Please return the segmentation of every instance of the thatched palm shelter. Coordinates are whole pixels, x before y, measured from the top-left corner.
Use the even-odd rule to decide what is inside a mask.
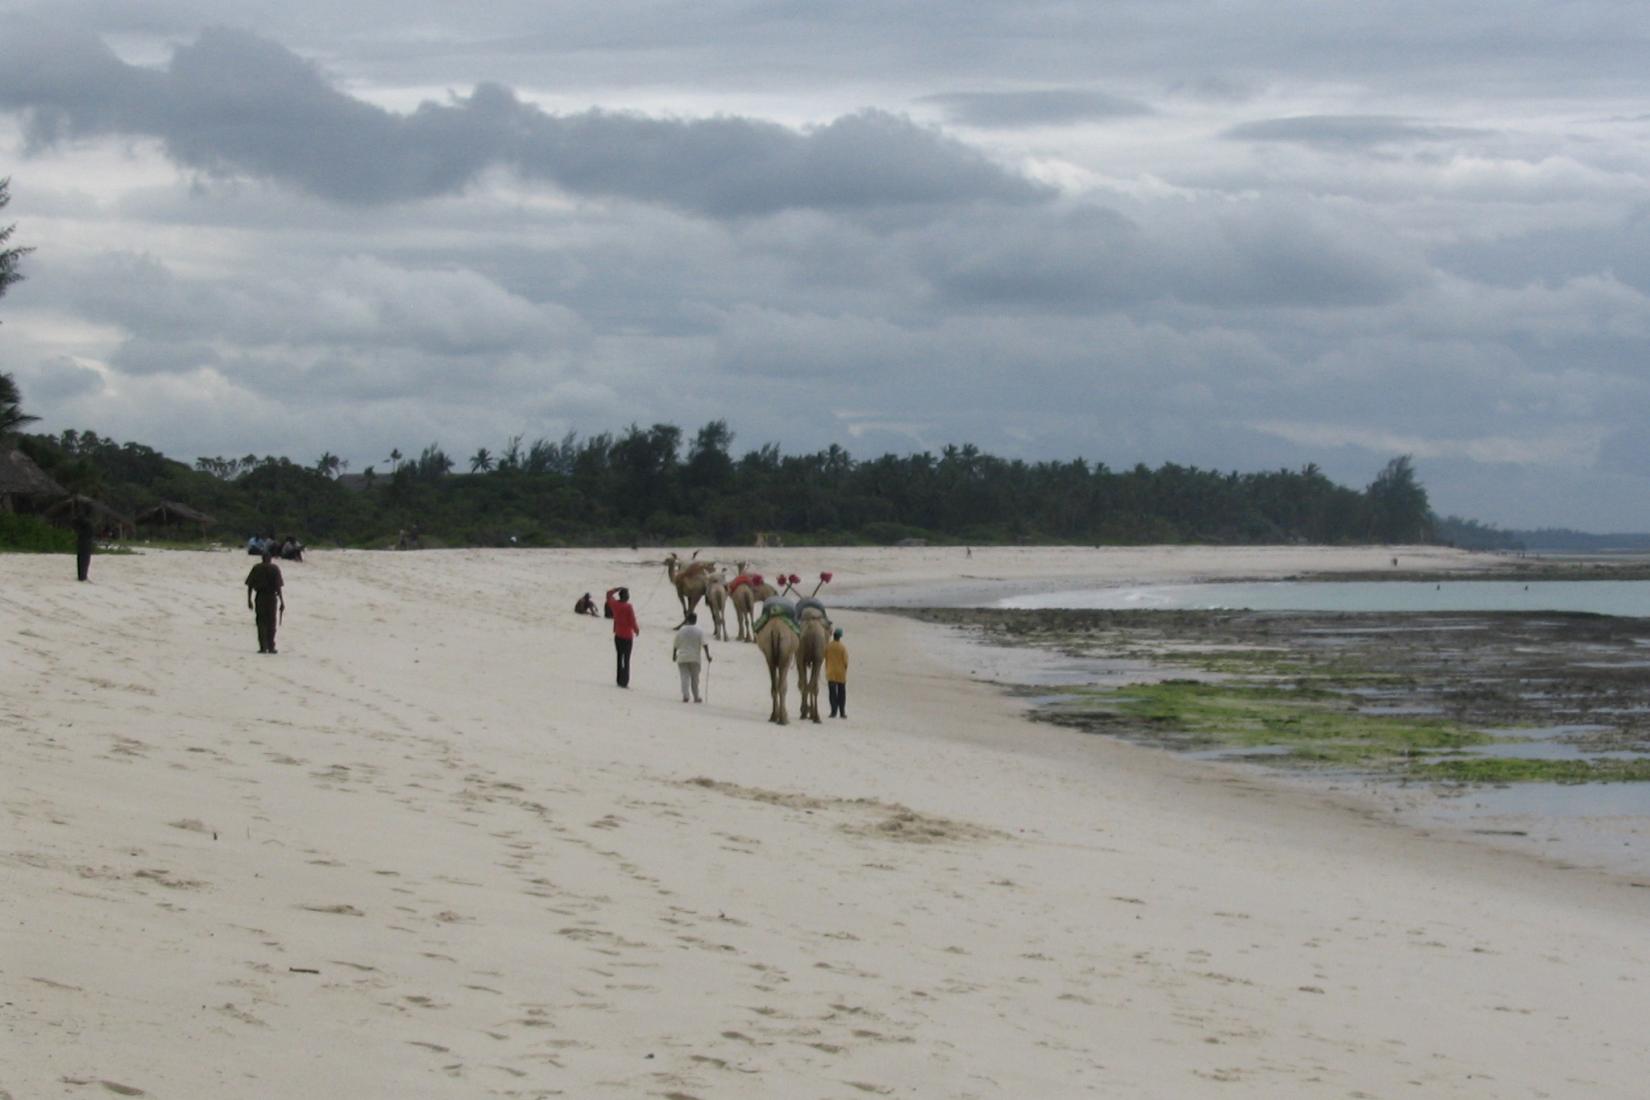
[[[51,502],[64,496],[66,491],[45,473],[19,449],[0,446],[0,513],[18,512],[37,513],[44,511]]]
[[[138,513],[135,519],[137,525],[167,528],[175,528],[194,527],[202,536],[214,521],[212,517],[186,505],[176,502],[164,501],[155,506]]]
[[[88,515],[96,527],[113,529],[118,537],[125,538],[135,533],[135,526],[132,520],[99,501],[77,494],[66,497],[51,505],[45,512],[46,517],[58,523],[70,523],[78,511]]]

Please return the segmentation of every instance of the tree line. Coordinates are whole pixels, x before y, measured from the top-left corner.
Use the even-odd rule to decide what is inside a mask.
[[[1435,520],[1409,457],[1396,457],[1361,491],[1331,482],[1317,466],[1244,473],[1173,464],[1116,469],[1079,459],[1032,462],[996,457],[965,443],[927,452],[856,459],[840,446],[794,455],[770,443],[736,455],[729,425],[716,419],[689,437],[669,423],[559,440],[510,438],[498,452],[483,448],[459,464],[434,443],[353,472],[331,451],[306,464],[282,456],[200,457],[190,466],[139,443],[110,441],[87,430],[21,437],[21,447],[53,476],[70,481],[128,515],[166,499],[213,514],[219,537],[292,533],[313,544],[386,545],[401,531],[417,529],[425,545],[603,545],[692,541],[746,545],[760,533],[792,543],[893,543],[910,538],[953,543],[1065,543],[1069,544],[1418,542],[1432,539]]]

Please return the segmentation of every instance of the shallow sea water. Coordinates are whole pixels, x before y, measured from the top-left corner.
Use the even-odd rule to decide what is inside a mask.
[[[1441,582],[1385,581],[1364,582],[1290,581],[1083,588],[1001,597],[989,605],[1009,609],[1198,610],[1314,611],[1321,612],[1421,612],[1454,611],[1575,612],[1650,618],[1650,581],[1535,581],[1453,580]]]
[[[1650,876],[1650,783],[1566,784],[1532,783],[1485,786],[1449,786],[1341,773],[1306,776],[1269,767],[1264,760],[1284,750],[1224,751],[1195,754],[1236,767],[1252,768],[1286,784],[1357,795],[1406,825],[1471,834],[1475,840],[1640,878]],[[946,606],[1123,609],[1230,609],[1370,612],[1463,610],[1468,611],[1577,612],[1650,617],[1650,582],[1508,582],[1464,581],[1438,585],[1407,582],[1283,582],[1078,589],[991,597],[976,591]],[[1186,675],[1145,663],[1082,659],[1031,648],[998,646],[964,630],[953,629],[960,665],[978,679],[1014,686],[1114,686]],[[1509,740],[1477,750],[1484,754],[1544,759],[1629,758],[1638,754],[1588,751],[1563,739],[1590,732],[1584,727],[1556,727],[1546,730],[1503,731]],[[1397,699],[1371,700],[1370,710],[1392,714],[1425,713]],[[1650,646],[1649,621],[1640,644]]]

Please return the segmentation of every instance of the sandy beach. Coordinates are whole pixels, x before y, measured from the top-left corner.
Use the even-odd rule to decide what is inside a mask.
[[[1650,1070],[1642,1013],[1650,993],[1650,890],[1621,878],[1392,825],[1347,803],[1267,783],[1247,773],[1027,721],[1018,702],[970,678],[934,626],[856,610],[839,613],[851,651],[848,722],[769,725],[766,675],[754,647],[716,644],[705,705],[682,705],[668,651],[678,608],[655,551],[320,552],[285,567],[288,607],[277,656],[259,656],[239,552],[100,555],[80,585],[68,557],[0,556],[0,793],[6,826],[0,844],[0,1097],[920,1097],[1642,1097]],[[835,573],[826,598],[984,581],[1142,582],[1390,569],[1391,549],[1013,549],[738,551],[766,572]],[[610,623],[570,613],[579,593],[631,586],[642,623],[631,690],[614,687]],[[1490,559],[1437,548],[1400,549],[1403,571],[1474,571]]]

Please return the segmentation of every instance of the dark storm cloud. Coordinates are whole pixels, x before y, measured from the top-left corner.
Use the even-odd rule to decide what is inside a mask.
[[[942,108],[951,121],[980,128],[1014,128],[1039,125],[1065,125],[1115,118],[1153,114],[1151,107],[1137,101],[1101,92],[1076,89],[1046,89],[1008,92],[962,92],[931,95],[919,100]]]
[[[953,226],[928,238],[921,269],[956,307],[994,305],[1073,310],[1116,309],[1165,300],[1226,309],[1260,306],[1331,307],[1366,306],[1389,302],[1428,278],[1420,256],[1351,219],[1301,206],[1256,203],[1191,205],[1164,222],[1140,223],[1105,208],[1083,207]]]
[[[976,150],[900,117],[869,110],[805,132],[746,117],[680,120],[598,111],[556,116],[519,101],[509,89],[490,84],[443,104],[426,102],[408,116],[392,113],[337,91],[312,64],[259,36],[223,29],[207,30],[194,44],[178,48],[164,72],[127,65],[92,36],[29,25],[0,44],[0,107],[24,113],[29,141],[38,148],[72,137],[108,134],[157,137],[177,164],[211,174],[248,175],[292,185],[335,202],[366,205],[438,196],[462,189],[487,168],[498,164],[579,194],[656,202],[715,216],[759,215],[794,207],[837,209],[982,200],[1023,204],[1046,196],[1045,188],[998,168]]]
[[[1436,249],[1433,257],[1442,267],[1480,281],[1505,286],[1518,286],[1533,282],[1556,283],[1597,272],[1608,271],[1615,279],[1650,294],[1650,205],[1645,205],[1619,219],[1601,219],[1597,225],[1549,227],[1489,239],[1451,242]]]
[[[1425,124],[1409,119],[1390,116],[1360,116],[1312,115],[1254,121],[1229,128],[1222,135],[1228,139],[1261,142],[1281,142],[1333,148],[1358,148],[1383,145],[1454,141],[1487,136],[1491,132],[1477,129]]]

